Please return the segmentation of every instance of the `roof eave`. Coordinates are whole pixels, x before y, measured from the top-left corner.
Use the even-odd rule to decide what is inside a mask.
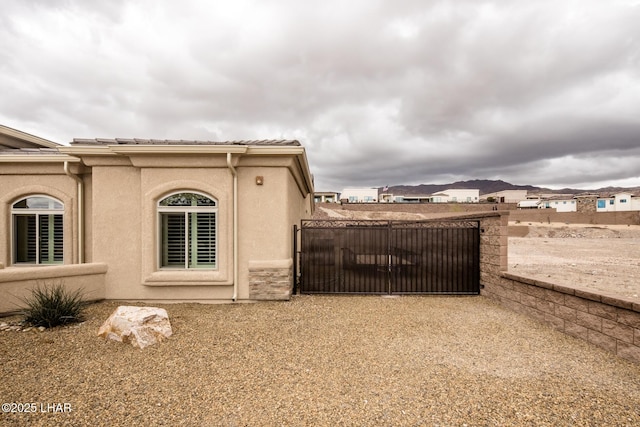
[[[63,154],[42,154],[44,155],[36,154],[2,154],[0,157],[0,163],[51,163],[74,162],[80,162],[80,158],[69,155]]]
[[[57,149],[62,153],[75,156],[113,156],[122,155],[126,156],[137,155],[168,155],[221,154],[230,154],[265,156],[292,156],[296,157],[305,182],[305,190],[309,193],[313,193],[313,181],[304,147],[300,145],[275,146],[271,145],[187,145],[170,144],[166,145],[152,144],[130,144],[88,145],[77,144],[72,146],[62,146]]]
[[[39,148],[56,148],[61,146],[61,145],[52,141],[33,135],[2,125],[0,125],[0,134],[8,137],[9,138],[24,142],[28,144],[31,144]]]

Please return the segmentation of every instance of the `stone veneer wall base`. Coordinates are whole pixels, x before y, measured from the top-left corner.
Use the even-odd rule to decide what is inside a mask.
[[[253,300],[290,300],[293,287],[293,264],[292,260],[276,260],[274,261],[253,261],[249,263],[249,298]]]

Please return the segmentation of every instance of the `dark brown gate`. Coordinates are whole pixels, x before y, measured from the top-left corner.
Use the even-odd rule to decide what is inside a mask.
[[[299,291],[304,294],[323,293],[382,294],[479,294],[479,221],[421,221],[417,222],[332,220],[303,220],[301,226],[301,241],[299,267]]]

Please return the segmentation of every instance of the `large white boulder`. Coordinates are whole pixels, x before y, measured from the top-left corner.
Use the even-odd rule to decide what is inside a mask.
[[[119,306],[104,323],[98,331],[98,336],[108,339],[126,343],[130,343],[135,347],[145,348],[145,347],[162,341],[172,335],[172,330],[166,310],[161,308],[151,307]]]

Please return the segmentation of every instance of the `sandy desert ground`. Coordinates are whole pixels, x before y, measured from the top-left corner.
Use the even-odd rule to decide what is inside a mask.
[[[508,254],[509,272],[523,276],[559,284],[626,297],[640,302],[640,226],[566,224],[562,223],[540,224],[532,223],[518,224],[512,223],[517,227],[528,226],[528,233],[523,237],[510,237]]]

